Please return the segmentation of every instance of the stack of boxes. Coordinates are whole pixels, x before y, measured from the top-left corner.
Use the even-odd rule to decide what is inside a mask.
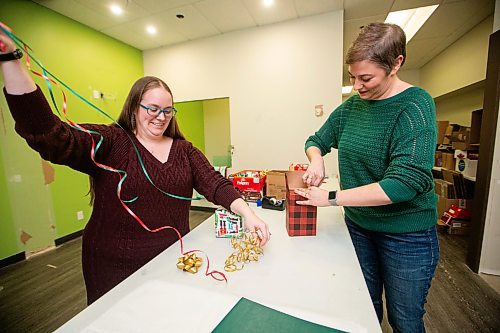
[[[435,155],[435,167],[433,171],[435,179],[435,190],[438,195],[438,225],[441,225],[449,234],[466,234],[468,230],[469,221],[464,219],[465,215],[470,220],[470,212],[472,209],[472,202],[479,155],[479,141],[481,126],[482,110],[472,111],[471,123],[470,127],[463,126],[456,124],[451,124],[447,121],[438,121],[438,146]],[[443,221],[441,217],[451,209],[452,212],[462,211],[466,214],[456,214],[448,215]]]

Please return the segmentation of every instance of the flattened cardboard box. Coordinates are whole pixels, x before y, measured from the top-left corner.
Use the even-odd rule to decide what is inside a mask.
[[[304,171],[290,171],[285,173],[287,186],[286,199],[286,228],[289,236],[316,236],[317,212],[317,207],[311,206],[298,205],[296,202],[305,200],[307,199],[295,193],[293,189],[300,188],[306,188],[307,186],[303,183],[302,178]]]
[[[286,171],[278,170],[269,170],[266,175],[266,196],[275,198],[279,200],[284,200],[286,197],[286,184],[285,175]]]

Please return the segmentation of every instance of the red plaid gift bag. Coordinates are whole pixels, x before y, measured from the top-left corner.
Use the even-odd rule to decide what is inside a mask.
[[[286,196],[286,227],[289,236],[316,236],[317,206],[310,206],[298,205],[295,201],[303,201],[307,199],[295,193],[293,189],[308,187],[303,183],[302,178],[304,171],[291,171],[286,173],[286,183],[287,187]]]

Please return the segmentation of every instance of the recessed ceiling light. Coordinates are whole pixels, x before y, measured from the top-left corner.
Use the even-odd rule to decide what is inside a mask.
[[[148,33],[153,35],[157,33],[157,29],[153,26],[150,25],[149,27],[148,25],[146,29]]]
[[[119,6],[115,4],[112,4],[110,8],[113,14],[117,15],[121,15],[123,13],[123,9]]]
[[[274,4],[274,0],[264,0],[262,1],[264,6],[269,7],[273,5]]]

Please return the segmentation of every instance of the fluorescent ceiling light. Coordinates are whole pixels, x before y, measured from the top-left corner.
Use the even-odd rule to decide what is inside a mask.
[[[148,25],[146,29],[148,33],[153,35],[157,33],[157,29],[153,26],[150,25],[149,27]]]
[[[343,86],[342,89],[342,95],[348,95],[352,92],[353,86]]]
[[[399,25],[405,32],[407,44],[422,26],[425,22],[432,14],[436,10],[439,5],[434,5],[430,6],[422,7],[411,9],[398,11],[389,13],[384,23],[391,23]]]
[[[269,7],[273,5],[274,4],[274,0],[264,0],[262,1],[264,6]]]
[[[123,9],[119,6],[115,4],[112,4],[110,8],[113,14],[114,13],[116,15],[121,15],[123,13]]]

